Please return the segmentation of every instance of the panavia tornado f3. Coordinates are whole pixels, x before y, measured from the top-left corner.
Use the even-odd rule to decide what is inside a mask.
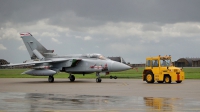
[[[27,74],[35,76],[49,76],[48,81],[50,82],[54,82],[54,75],[58,73],[59,72],[64,72],[69,73],[69,78],[71,82],[75,81],[75,76],[71,74],[83,74],[83,75],[92,73],[96,72],[96,82],[101,82],[101,79],[100,74],[108,75],[110,71],[111,72],[123,71],[126,70],[131,69],[131,67],[125,64],[114,61],[111,60],[103,56],[104,55],[93,53],[95,54],[74,54],[62,56],[59,56],[53,53],[55,51],[53,50],[48,50],[41,44],[29,33],[20,33],[20,35],[29,53],[32,60],[28,62],[22,63],[13,64],[3,65],[6,66],[29,65],[32,65],[32,69],[28,70],[21,74]]]

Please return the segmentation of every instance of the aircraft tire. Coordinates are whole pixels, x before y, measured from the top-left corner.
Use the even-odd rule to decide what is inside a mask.
[[[101,78],[96,78],[96,82],[99,83],[102,81]]]
[[[114,77],[110,76],[110,80],[111,79]]]
[[[114,79],[117,79],[117,76],[114,76]]]
[[[73,82],[75,81],[75,76],[73,75],[70,76],[70,81]]]
[[[52,83],[53,81],[54,83],[54,77],[53,76],[49,76],[48,81]]]

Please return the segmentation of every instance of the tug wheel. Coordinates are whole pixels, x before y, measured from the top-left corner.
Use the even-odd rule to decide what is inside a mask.
[[[154,77],[152,73],[151,72],[147,72],[146,75],[146,82],[149,83],[154,83]]]
[[[167,75],[167,76],[164,77],[164,82],[167,83],[171,83],[171,77]]]

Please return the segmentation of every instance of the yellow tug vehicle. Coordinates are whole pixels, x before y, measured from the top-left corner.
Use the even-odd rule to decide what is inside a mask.
[[[146,59],[146,63],[145,68],[143,72],[143,81],[146,81],[148,83],[154,83],[156,80],[159,83],[169,83],[174,82],[181,83],[185,78],[183,69],[173,66],[173,64],[171,60],[171,56],[159,56],[161,55],[154,57],[147,57]]]

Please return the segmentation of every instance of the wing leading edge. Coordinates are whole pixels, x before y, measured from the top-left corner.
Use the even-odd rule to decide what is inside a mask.
[[[70,60],[68,59],[51,59],[53,60],[41,61],[36,61],[24,63],[19,63],[13,64],[1,65],[7,67],[11,66],[15,66],[26,65],[33,65],[45,63],[51,63],[62,62]]]

